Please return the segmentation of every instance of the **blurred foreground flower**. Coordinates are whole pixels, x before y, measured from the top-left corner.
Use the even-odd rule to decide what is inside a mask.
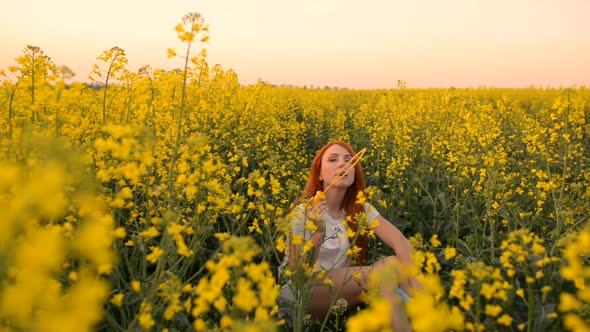
[[[102,317],[102,306],[108,298],[109,286],[100,276],[111,272],[114,261],[111,245],[114,236],[112,219],[101,200],[94,195],[91,183],[83,170],[82,164],[77,155],[31,135],[24,145],[23,162],[7,160],[0,161],[0,208],[3,212],[0,216],[0,255],[3,259],[0,265],[0,329],[10,329],[26,331],[92,331],[95,325]],[[113,301],[120,302],[116,296]]]

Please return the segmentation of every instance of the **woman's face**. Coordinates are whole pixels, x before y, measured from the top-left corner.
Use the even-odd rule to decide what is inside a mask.
[[[327,149],[322,156],[321,160],[320,179],[322,181],[324,189],[328,187],[332,182],[334,178],[344,173],[347,169],[344,168],[345,164],[353,157],[342,145],[334,144]],[[355,172],[354,167],[336,183],[331,186],[335,187],[346,188],[353,184],[355,177]],[[349,166],[346,168],[350,168],[350,164]]]

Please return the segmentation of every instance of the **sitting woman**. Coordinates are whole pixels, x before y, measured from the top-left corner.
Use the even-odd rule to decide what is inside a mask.
[[[393,224],[380,215],[378,211],[368,203],[361,204],[357,203],[357,194],[365,189],[365,182],[361,166],[351,145],[341,142],[333,142],[321,148],[313,160],[304,194],[297,200],[290,224],[292,233],[289,239],[288,251],[279,269],[281,275],[290,275],[292,279],[302,268],[304,253],[311,252],[309,266],[315,266],[321,280],[315,282],[310,289],[305,310],[315,319],[323,319],[330,311],[332,305],[339,299],[345,299],[349,309],[355,307],[362,303],[361,293],[368,288],[368,275],[372,270],[383,268],[393,261],[411,265],[409,241]],[[373,229],[378,238],[395,251],[396,256],[389,256],[369,265],[364,265],[366,237],[356,234],[356,244],[361,250],[355,262],[351,262],[349,251],[351,244],[345,223],[356,233],[359,227],[356,217],[361,213],[366,213],[370,225],[375,225]],[[415,278],[398,285],[404,290],[397,288],[398,294],[380,294],[390,300],[392,307],[391,320],[394,331],[409,330],[409,322],[398,295],[407,296],[411,289],[421,287]],[[281,297],[293,297],[293,285],[284,285],[281,292]],[[392,283],[396,283],[398,279],[392,276]]]

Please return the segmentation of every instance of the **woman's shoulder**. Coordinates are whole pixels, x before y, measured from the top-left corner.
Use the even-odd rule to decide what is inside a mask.
[[[365,203],[364,201],[363,208],[364,208],[367,213],[369,209],[375,209],[375,208],[370,202],[366,201]]]
[[[364,205],[364,210],[366,214],[370,217],[375,218],[379,215],[380,215],[379,211],[369,202],[365,202]]]

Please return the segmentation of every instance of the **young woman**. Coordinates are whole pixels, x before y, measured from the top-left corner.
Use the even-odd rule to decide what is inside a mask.
[[[313,252],[311,267],[316,263],[317,271],[326,270],[323,280],[331,279],[331,287],[327,287],[320,281],[311,290],[311,296],[307,305],[307,311],[314,319],[323,319],[336,299],[344,298],[351,309],[361,304],[361,292],[368,287],[368,275],[371,270],[382,268],[395,259],[402,263],[411,264],[409,241],[394,225],[382,216],[369,203],[357,204],[357,194],[365,189],[365,182],[360,162],[347,172],[347,163],[356,154],[349,144],[342,142],[333,142],[322,147],[313,159],[304,194],[298,200],[291,222],[292,233],[289,242],[288,252],[280,269],[282,274],[287,267],[295,275],[301,268],[301,257],[304,252]],[[347,253],[352,246],[347,234],[347,228],[344,223],[348,215],[351,218],[348,227],[356,232],[359,226],[355,216],[359,213],[366,213],[369,225],[378,224],[373,229],[378,238],[395,251],[396,256],[389,256],[370,265],[365,265],[366,237],[356,235],[355,245],[362,249],[353,263]],[[402,307],[394,294],[380,294],[392,300],[392,327],[396,330],[409,330],[409,324]],[[406,292],[421,285],[413,279],[400,285]],[[325,198],[311,207],[310,203],[318,191],[324,192]],[[309,250],[310,242],[314,248]],[[308,249],[303,249],[307,242]],[[340,179],[334,182],[334,177]]]

